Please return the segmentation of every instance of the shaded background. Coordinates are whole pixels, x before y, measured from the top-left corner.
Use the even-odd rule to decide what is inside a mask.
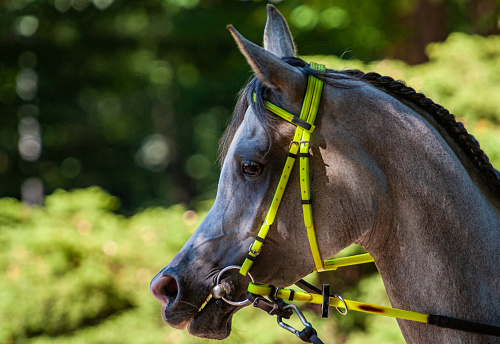
[[[101,0],[0,0],[0,253],[0,343],[59,344],[182,344],[207,342],[166,326],[160,316],[160,303],[149,294],[149,281],[179,250],[204,217],[214,198],[219,171],[216,161],[217,143],[233,109],[237,92],[252,74],[225,27],[231,23],[250,40],[260,43],[266,18],[266,1],[150,0],[137,1]],[[370,1],[326,0],[291,1],[274,2],[287,19],[302,57],[336,68],[355,68],[400,78],[455,113],[480,142],[497,169],[500,163],[500,0],[374,0]],[[299,305],[327,344],[404,343],[395,319],[352,312],[343,318],[333,310],[329,319],[320,319],[318,306]],[[373,263],[308,277],[311,283],[330,283],[332,290],[346,298],[376,304],[389,305],[381,279]],[[300,342],[295,336],[279,328],[274,319],[249,306],[234,316],[233,333],[225,343],[271,344]],[[362,249],[353,245],[339,255],[362,253]]]
[[[251,40],[260,43],[266,18],[265,1],[149,0],[140,1],[106,0],[4,0],[0,6],[0,195],[20,198],[33,203],[42,203],[43,196],[59,188],[70,189],[99,185],[121,199],[123,212],[151,205],[168,205],[213,197],[219,171],[215,159],[218,140],[232,111],[237,91],[250,76],[249,70],[225,27],[230,23]],[[429,42],[444,40],[450,32],[464,32],[484,35],[498,33],[499,0],[449,0],[299,1],[274,1],[288,20],[301,55],[330,54],[367,61],[394,58],[413,64],[426,62],[425,47]]]

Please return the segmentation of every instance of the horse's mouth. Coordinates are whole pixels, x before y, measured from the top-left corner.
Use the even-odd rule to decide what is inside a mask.
[[[217,299],[211,298],[204,307],[201,308],[189,324],[188,329],[189,333],[195,336],[212,339],[224,339],[228,337],[231,331],[231,323],[232,317],[239,307],[229,305],[221,299]]]
[[[192,335],[204,338],[221,340],[226,338],[230,335],[231,327],[232,317],[240,307],[230,305],[221,299],[217,299],[213,298],[210,292],[205,300],[199,307],[196,312],[192,312],[195,305],[180,301],[186,305],[190,305],[189,309],[180,310],[178,307],[176,311],[171,313],[166,306],[162,307],[162,316],[165,322],[174,328],[182,330],[187,328],[188,332]]]
[[[219,279],[206,278],[204,283],[198,283],[196,289],[186,283],[179,282],[179,277],[163,273],[156,276],[152,281],[150,289],[152,293],[162,304],[162,317],[165,322],[174,328],[182,330],[186,328],[191,335],[211,339],[226,339],[230,334],[232,317],[242,306],[229,304],[225,299],[240,303],[247,293],[244,283],[236,283],[242,280],[228,277],[220,281],[223,293],[213,291],[214,286],[219,283]]]
[[[183,329],[187,327],[189,333],[195,336],[204,338],[221,340],[226,338],[230,335],[231,327],[232,317],[240,307],[230,305],[221,299],[213,298],[211,292],[209,294],[196,313],[191,316],[189,320],[185,320],[174,327],[179,329]],[[172,326],[172,322],[168,321],[167,322]],[[165,320],[167,320],[167,314],[165,314]]]

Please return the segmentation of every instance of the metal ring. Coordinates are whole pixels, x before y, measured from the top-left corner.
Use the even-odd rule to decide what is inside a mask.
[[[334,297],[337,298],[344,304],[345,309],[343,312],[339,307],[335,307],[340,314],[345,315],[348,313],[348,308],[345,301],[341,295],[335,294]]]
[[[233,301],[228,299],[223,296],[221,298],[227,303],[234,306],[244,306],[248,305],[252,303],[248,298],[242,301]],[[218,275],[216,281],[216,285],[220,285],[220,278],[223,273],[229,270],[234,269],[241,269],[241,266],[234,265],[230,265],[221,270]],[[247,273],[253,284],[255,281],[251,274]]]

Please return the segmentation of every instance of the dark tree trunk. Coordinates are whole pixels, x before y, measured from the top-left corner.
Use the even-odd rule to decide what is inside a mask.
[[[392,58],[400,59],[410,64],[418,64],[427,61],[428,59],[425,53],[425,47],[431,42],[442,41],[447,37],[446,24],[446,14],[444,1],[430,0],[421,0],[416,2],[414,8],[401,18],[401,25],[406,31],[403,36],[405,40],[395,47]]]
[[[472,14],[473,28],[473,32],[477,34],[483,35],[500,34],[499,26],[497,24],[498,15],[500,10],[500,6],[498,1],[492,0],[472,0],[470,5],[470,9]]]

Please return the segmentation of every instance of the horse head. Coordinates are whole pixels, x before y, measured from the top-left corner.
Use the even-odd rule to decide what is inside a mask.
[[[241,92],[232,120],[221,142],[222,169],[215,203],[203,221],[178,254],[151,282],[151,292],[162,304],[162,316],[168,324],[204,338],[223,339],[230,335],[232,315],[244,306],[249,279],[279,287],[291,285],[317,268],[317,261],[311,252],[310,237],[304,225],[302,192],[299,181],[302,177],[298,167],[292,170],[278,211],[258,256],[252,247],[279,189],[291,145],[299,143],[293,139],[296,126],[267,111],[266,100],[297,116],[301,112],[311,76],[325,81],[316,115],[315,128],[308,141],[310,148],[310,189],[313,205],[317,254],[327,259],[352,243],[358,243],[371,253],[382,275],[391,301],[396,307],[467,317],[481,321],[498,318],[500,306],[490,307],[487,298],[466,299],[461,293],[481,278],[485,285],[498,285],[498,266],[499,235],[494,233],[500,226],[498,191],[489,191],[480,169],[485,170],[500,191],[499,173],[491,165],[477,143],[447,111],[403,84],[374,73],[328,70],[323,76],[296,56],[295,46],[285,18],[269,4],[263,48],[245,39],[231,26],[227,26],[255,76]],[[406,338],[414,338],[415,342],[444,342],[442,332],[429,331],[416,324],[400,323]],[[243,265],[250,250],[254,261],[249,275],[224,268]],[[475,268],[463,276],[461,269],[476,261]],[[217,285],[224,290],[224,301],[213,289]],[[450,335],[447,342],[460,342],[461,338]],[[455,287],[426,288],[435,285]],[[475,311],[488,308],[487,314]]]
[[[300,62],[294,66],[295,49],[294,42],[285,19],[273,6],[269,5],[263,48],[250,42],[240,35],[232,26],[228,27],[242,53],[256,76],[241,93],[232,122],[226,132],[221,144],[223,164],[215,203],[197,230],[169,265],[164,268],[151,282],[151,291],[163,304],[162,313],[164,320],[175,328],[187,328],[191,334],[203,337],[221,339],[229,335],[232,315],[241,307],[228,304],[220,299],[212,299],[205,304],[214,287],[218,273],[227,266],[242,264],[268,210],[281,174],[295,126],[283,121],[277,120],[262,107],[262,102],[252,102],[252,93],[280,105],[290,113],[300,113],[307,82],[306,65]],[[296,168],[290,177],[291,182],[282,201],[279,213],[259,256],[251,270],[251,274],[257,281],[280,286],[290,285],[311,272],[314,266],[303,221],[299,184],[299,172]],[[356,200],[351,200],[352,206],[332,208],[326,200],[325,186],[330,185],[331,173],[326,172],[326,164],[322,157],[326,145],[320,129],[312,136],[313,173],[312,192],[318,205],[315,209],[315,214],[318,218],[342,215],[342,222],[352,230],[340,233],[334,238],[327,232],[327,221],[318,221],[318,236],[320,240],[320,251],[327,256],[331,256],[364,234],[357,229],[371,227],[354,225],[354,213],[349,213],[348,208],[354,211]],[[235,300],[244,300],[249,279],[240,275],[235,271],[229,271],[221,277],[228,298]],[[318,114],[318,122],[329,105],[328,90],[325,90]],[[370,190],[366,189],[357,195],[360,200]]]

